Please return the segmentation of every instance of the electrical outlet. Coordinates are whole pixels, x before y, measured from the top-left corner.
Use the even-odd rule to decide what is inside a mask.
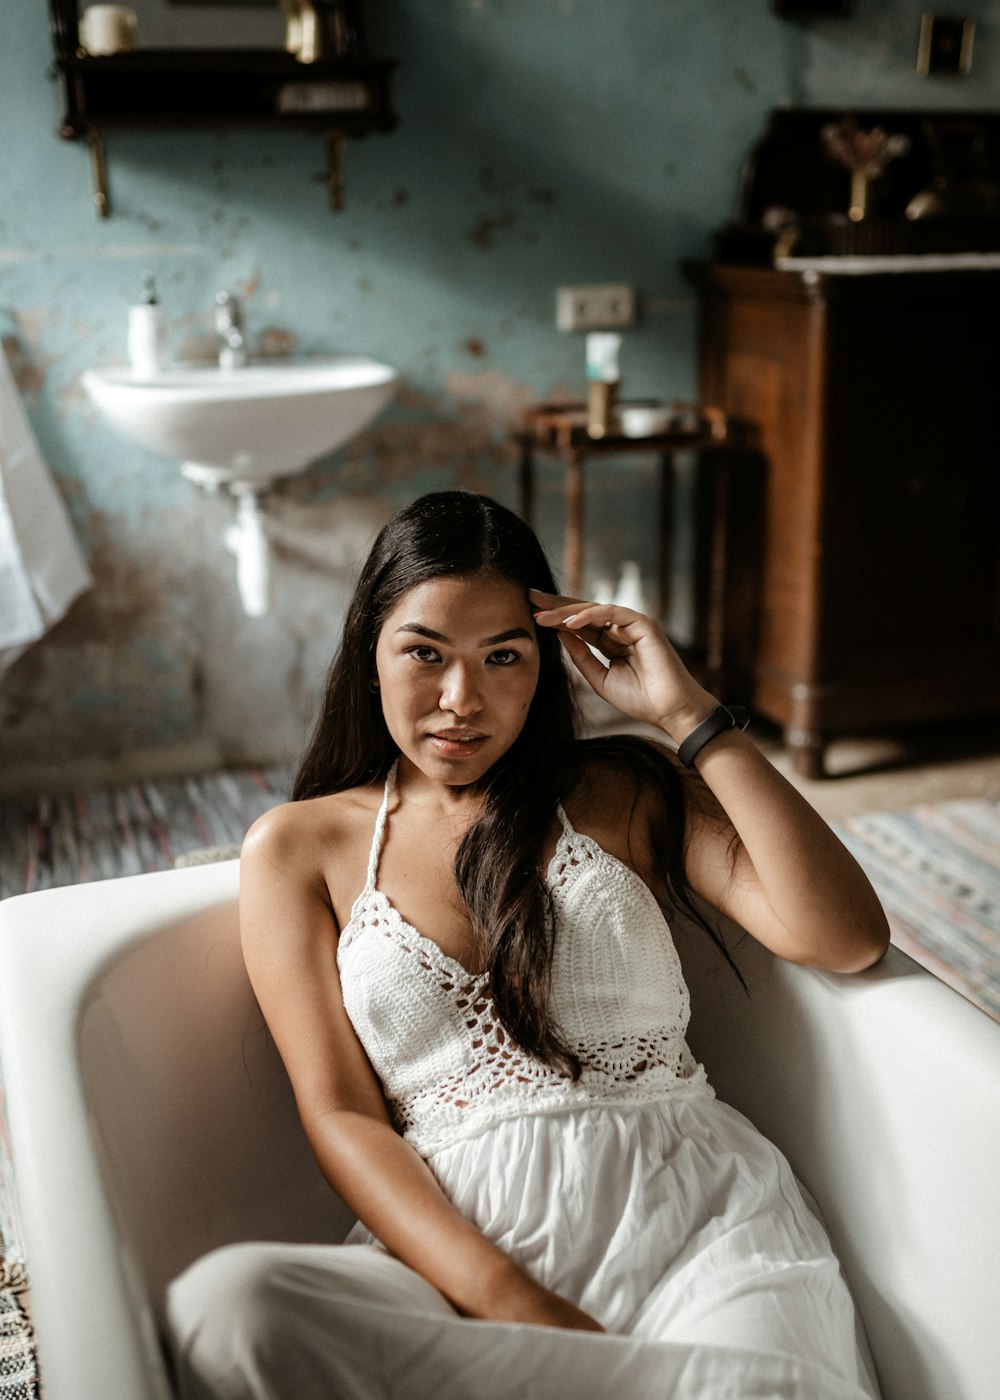
[[[628,284],[560,286],[556,294],[556,323],[559,330],[566,332],[576,331],[613,330],[635,325],[636,319],[636,289]]]

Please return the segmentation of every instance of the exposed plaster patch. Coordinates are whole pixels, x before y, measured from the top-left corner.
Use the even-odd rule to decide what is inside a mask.
[[[258,336],[257,352],[264,357],[275,358],[293,355],[298,347],[298,337],[294,332],[275,326],[271,326],[263,328]]]
[[[45,384],[49,368],[58,362],[58,357],[37,353],[32,345],[33,354],[29,355],[17,334],[2,337],[3,350],[18,389],[27,406],[34,407],[38,403]],[[15,315],[15,320],[19,321],[22,317]]]
[[[163,581],[145,561],[130,555],[127,540],[119,537],[120,523],[105,511],[91,511],[86,522],[89,563],[95,585],[74,606],[71,617],[59,625],[65,630],[72,630],[74,640],[83,641],[94,639],[105,640],[150,623],[155,616],[161,599]]]
[[[392,491],[401,486],[425,489],[440,485],[458,485],[496,490],[497,480],[513,481],[514,450],[509,437],[510,429],[536,396],[528,386],[493,369],[472,373],[453,372],[446,380],[443,394],[433,394],[404,385],[395,402],[409,417],[388,416],[348,446],[334,478],[340,488]],[[413,421],[418,413],[424,421]]]
[[[62,314],[47,307],[38,307],[34,308],[22,308],[13,312],[13,318],[26,340],[36,347],[48,332],[60,329],[62,322]]]
[[[465,203],[473,205],[487,201],[492,207],[481,213],[465,236],[475,246],[482,251],[492,248],[503,233],[514,228],[518,220],[517,204],[528,202],[552,211],[558,206],[558,196],[554,187],[543,185],[522,185],[519,176],[497,171],[493,166],[483,165],[477,169],[476,190],[467,193]],[[522,241],[532,244],[538,242],[539,234],[532,230],[523,234]]]
[[[510,427],[525,408],[536,401],[536,393],[529,385],[505,375],[497,369],[491,368],[472,373],[455,369],[444,381],[445,392],[466,407],[472,408],[482,415],[482,422],[492,421],[494,429]]]
[[[295,493],[282,490],[272,497],[269,509],[269,535],[277,556],[287,563],[325,580],[327,586],[349,591],[374,536],[392,513],[391,505],[370,496],[352,497],[340,496],[325,502],[299,498]],[[302,579],[288,576],[289,589],[298,589],[301,601]],[[315,598],[316,607],[324,608],[323,595],[320,591]],[[285,575],[278,570],[279,588]]]
[[[80,377],[76,377],[63,387],[58,393],[58,416],[61,421],[65,421],[81,409],[90,406],[90,401],[83,390]]]
[[[466,234],[466,239],[481,251],[487,251],[495,246],[499,234],[508,229],[516,222],[517,214],[509,210],[498,214],[482,216]]]

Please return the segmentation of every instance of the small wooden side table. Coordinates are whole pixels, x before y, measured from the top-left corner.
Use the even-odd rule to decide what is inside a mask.
[[[587,458],[657,453],[659,460],[658,545],[657,576],[659,616],[667,619],[670,599],[670,548],[674,511],[674,457],[679,451],[692,451],[699,456],[699,477],[711,465],[710,481],[700,494],[704,503],[696,507],[696,528],[703,536],[704,567],[695,583],[696,631],[703,635],[703,669],[707,679],[720,684],[729,647],[733,610],[729,605],[732,580],[731,513],[734,457],[726,448],[733,446],[733,435],[721,410],[697,405],[673,404],[668,430],[639,438],[613,432],[597,439],[588,434],[586,405],[582,403],[545,404],[528,410],[514,437],[519,449],[520,512],[527,523],[533,524],[536,456],[542,453],[559,459],[565,471],[564,587],[569,596],[580,596],[584,529],[584,466]]]

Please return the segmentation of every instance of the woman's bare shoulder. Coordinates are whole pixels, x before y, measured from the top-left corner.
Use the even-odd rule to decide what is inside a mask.
[[[257,819],[248,830],[242,846],[241,859],[267,862],[281,869],[323,868],[333,851],[350,849],[359,842],[369,841],[382,794],[382,787],[364,786],[318,797],[285,803],[270,809]]]

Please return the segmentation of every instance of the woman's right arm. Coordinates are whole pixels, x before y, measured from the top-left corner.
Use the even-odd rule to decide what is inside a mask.
[[[324,1174],[338,1195],[387,1249],[433,1284],[460,1313],[479,1318],[602,1331],[597,1323],[567,1301],[534,1282],[452,1206],[424,1161],[392,1127],[378,1079],[344,1009],[336,958],[338,928],[320,863],[309,849],[315,839],[299,803],[270,811],[251,828],[243,845],[240,874],[240,928],[245,962],[254,991],[290,1078],[303,1126]]]

